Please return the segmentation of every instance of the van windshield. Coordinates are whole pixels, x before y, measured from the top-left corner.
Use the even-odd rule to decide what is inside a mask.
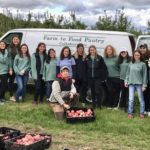
[[[150,48],[150,37],[141,37],[139,40],[137,47],[140,47],[141,44],[147,44],[149,50]]]
[[[3,40],[9,45],[11,42],[13,36],[18,36],[21,41],[22,39],[22,33],[17,32],[19,33],[14,32],[16,33],[10,33],[5,36],[2,40]]]

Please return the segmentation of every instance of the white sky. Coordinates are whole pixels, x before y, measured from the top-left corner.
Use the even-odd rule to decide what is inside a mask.
[[[59,15],[64,14],[62,15],[68,16],[70,11],[75,11],[76,13],[77,18],[89,25],[94,25],[96,21],[97,21],[99,16],[104,14],[104,10],[109,10],[108,12],[111,14],[115,14],[116,9],[120,9],[123,5],[125,8],[125,14],[131,19],[135,26],[139,28],[146,27],[147,25],[147,21],[150,20],[150,0],[99,0],[64,0],[66,1],[58,0],[20,0],[22,1],[14,0],[0,0],[0,11],[6,10],[6,8],[10,9],[14,14],[18,9],[20,13],[21,12],[35,12],[33,13],[43,12],[47,11],[52,14]]]

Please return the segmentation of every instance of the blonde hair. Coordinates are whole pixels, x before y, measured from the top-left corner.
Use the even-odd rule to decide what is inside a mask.
[[[112,50],[112,56],[116,56],[116,52],[115,48],[111,45],[107,45],[104,50],[104,57],[108,57],[107,50],[109,46]]]

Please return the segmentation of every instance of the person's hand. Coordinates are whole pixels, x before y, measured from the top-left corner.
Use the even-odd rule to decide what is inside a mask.
[[[72,99],[73,99],[74,96],[73,93],[70,92],[69,94],[69,98]]]
[[[126,87],[128,87],[128,83],[126,81],[124,85]]]
[[[147,89],[146,88],[145,86],[142,86],[142,90],[143,92]]]
[[[19,74],[22,75],[24,75],[25,71],[23,70],[21,70]]]
[[[75,79],[72,79],[72,83],[75,83]]]
[[[9,75],[12,75],[13,73],[12,69],[9,70]]]
[[[64,103],[63,105],[65,107],[63,108],[70,109],[70,106],[69,105]]]
[[[150,58],[148,61],[148,65],[150,68]]]

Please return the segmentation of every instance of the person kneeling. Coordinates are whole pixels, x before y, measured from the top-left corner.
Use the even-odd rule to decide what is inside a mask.
[[[60,71],[61,71],[60,76],[60,77],[55,80],[52,85],[52,92],[50,98],[49,97],[50,105],[55,115],[56,119],[60,120],[63,119],[64,115],[64,109],[70,109],[68,108],[76,106],[79,97],[77,93],[76,89],[72,81],[73,80],[69,78],[69,68],[67,66],[63,66],[65,67],[62,67]]]

